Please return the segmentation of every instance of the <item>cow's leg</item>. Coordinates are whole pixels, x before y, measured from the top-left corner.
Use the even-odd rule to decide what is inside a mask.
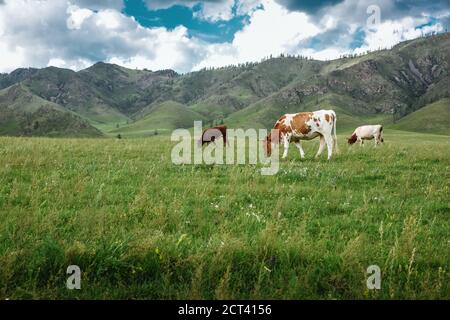
[[[226,147],[231,145],[230,144],[227,138],[227,133],[225,132],[222,137],[223,137],[224,146]]]
[[[326,137],[325,135],[325,140],[327,147],[328,154],[328,158],[326,159],[330,160],[332,156],[333,148],[333,137],[332,139],[331,135],[327,135]]]
[[[325,139],[323,135],[321,135],[320,138],[320,145],[317,153],[315,157],[318,158],[322,153],[325,147]]]
[[[302,147],[301,142],[299,139],[298,142],[295,143],[295,144],[299,150],[301,158],[304,159],[305,155],[305,153]]]
[[[283,136],[284,146],[284,152],[282,158],[283,159],[287,158],[289,147],[290,140],[288,136],[286,135]]]

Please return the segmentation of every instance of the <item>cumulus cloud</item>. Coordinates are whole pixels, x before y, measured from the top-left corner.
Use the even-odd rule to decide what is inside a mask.
[[[80,8],[76,6],[69,6],[66,12],[69,16],[67,19],[67,25],[68,29],[75,30],[79,30],[86,19],[90,17],[94,14],[94,12],[88,9]]]
[[[374,27],[375,29],[367,33],[363,45],[354,50],[355,53],[363,53],[369,50],[370,51],[381,49],[389,48],[397,44],[402,41],[413,39],[419,37],[424,34],[428,34],[434,32],[439,32],[443,31],[443,27],[440,23],[420,28],[416,28],[419,24],[427,22],[427,19],[416,19],[409,17],[407,17],[396,21],[388,20]]]
[[[262,2],[262,0],[241,0],[236,2],[236,11],[237,15],[245,15],[250,14],[255,10],[258,8],[261,8]]]
[[[449,9],[444,0],[438,0],[432,3],[428,1],[415,1],[405,0],[400,1],[382,0],[335,0],[313,1],[277,0],[278,3],[283,3],[286,7],[299,12],[308,11],[310,19],[315,22],[322,31],[316,36],[298,43],[296,51],[301,54],[322,60],[333,59],[345,54],[361,53],[382,48],[389,48],[400,42],[418,37],[427,33],[444,31],[443,23],[430,23],[432,16],[445,16]],[[372,17],[374,5],[376,10],[380,12],[380,22],[374,25]],[[430,26],[420,27],[426,24]]]
[[[195,16],[205,20],[218,21],[222,20],[226,21],[231,19],[234,15],[232,10],[234,5],[234,0],[224,0],[222,1],[208,1],[203,3],[200,11],[195,13]]]
[[[138,24],[134,18],[126,16],[118,11],[111,9],[104,9],[93,11],[63,0],[43,1],[9,0],[0,8],[0,48],[2,55],[0,62],[0,71],[10,71],[18,67],[32,66],[39,67],[50,65],[80,69],[98,61],[116,62],[126,66],[153,69],[173,68],[179,71],[189,71],[202,57],[201,50],[202,42],[198,40],[189,38],[187,29],[182,26],[169,30],[162,28],[145,28]]]
[[[276,55],[282,53],[292,53],[296,44],[303,40],[316,35],[321,31],[311,22],[306,14],[298,12],[290,12],[280,5],[270,0],[262,1],[264,9],[254,11],[251,15],[248,24],[240,31],[236,33],[233,42],[228,44],[224,44],[212,45],[207,48],[207,57],[196,66],[195,69],[211,66],[219,66],[247,61],[257,61],[272,54]]]

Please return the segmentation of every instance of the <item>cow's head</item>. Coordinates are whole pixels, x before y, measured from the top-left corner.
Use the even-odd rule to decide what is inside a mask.
[[[348,139],[348,144],[350,144],[350,145],[355,143],[357,140],[357,136],[358,135],[354,134],[349,138]]]
[[[207,145],[212,142],[215,142],[221,135],[222,137],[222,133],[219,129],[215,128],[204,129],[201,139],[198,142],[199,146]]]

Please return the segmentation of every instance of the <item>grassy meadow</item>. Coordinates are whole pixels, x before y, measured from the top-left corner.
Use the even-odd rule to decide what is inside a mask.
[[[274,176],[262,176],[255,165],[192,165],[176,166],[171,163],[170,155],[173,144],[165,135],[134,139],[65,139],[0,137],[0,299],[11,299],[369,299],[449,299],[450,231],[450,137],[386,130],[384,145],[376,149],[371,142],[362,147],[345,145],[345,136],[338,136],[341,153],[328,163],[325,153],[317,161],[313,157],[318,147],[318,140],[303,143],[307,158],[302,161],[295,146],[291,146],[288,159],[281,161],[280,172]],[[75,264],[82,269],[81,290],[66,290],[66,267]],[[377,264],[382,271],[381,290],[368,290],[366,268]]]

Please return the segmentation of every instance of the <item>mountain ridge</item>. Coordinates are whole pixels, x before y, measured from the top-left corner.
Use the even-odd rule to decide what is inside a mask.
[[[391,116],[394,122],[434,102],[450,97],[450,33],[406,41],[398,44],[389,50],[381,50],[358,56],[345,57],[328,61],[313,60],[297,56],[283,56],[267,59],[258,63],[246,63],[238,65],[179,74],[172,70],[153,71],[128,69],[117,65],[100,62],[77,72],[71,70],[52,67],[40,69],[18,69],[9,74],[0,74],[0,90],[20,83],[34,95],[76,114],[104,132],[116,133],[119,126],[124,131],[134,127],[142,128],[142,121],[137,125],[133,124],[153,114],[155,109],[167,102],[161,128],[157,127],[158,122],[146,121],[153,125],[147,129],[171,129],[174,124],[181,123],[185,127],[186,123],[176,118],[182,115],[194,116],[209,123],[227,122],[231,125],[269,127],[282,113],[318,109],[323,107],[334,108],[347,117],[349,127],[353,122],[350,118],[382,115]]]

